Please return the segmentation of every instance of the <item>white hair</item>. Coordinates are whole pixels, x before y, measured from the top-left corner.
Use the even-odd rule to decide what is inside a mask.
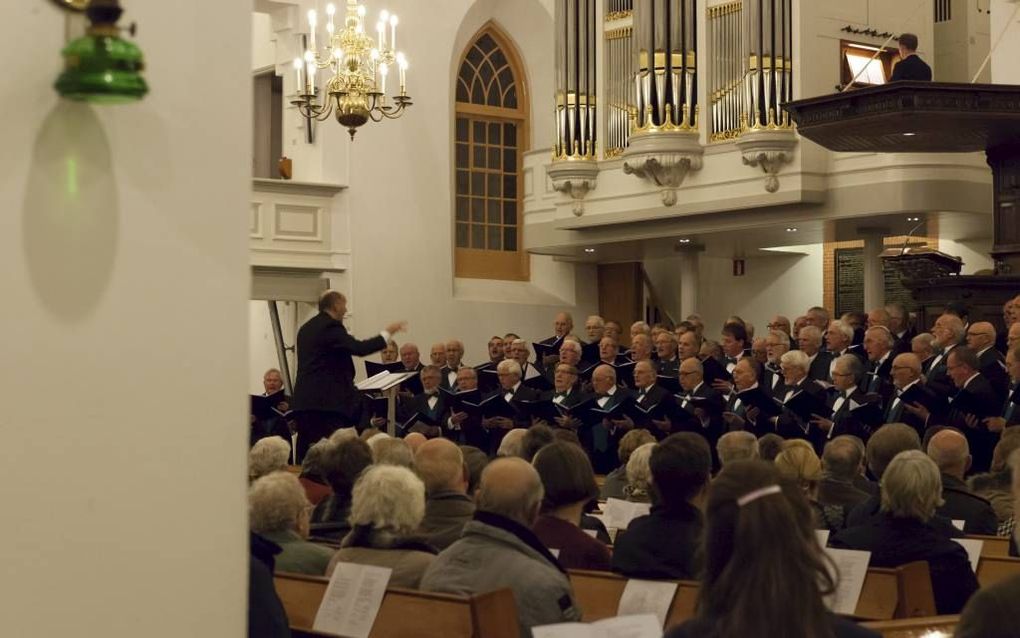
[[[358,438],[358,434],[356,428],[352,427],[335,430],[329,437],[329,442],[335,445],[345,441]]]
[[[352,526],[369,526],[378,531],[387,531],[399,536],[409,535],[417,529],[423,520],[425,512],[425,488],[423,483],[409,468],[390,465],[376,465],[367,469],[356,482],[352,492],[352,503],[349,521]]]
[[[757,459],[759,455],[758,441],[752,432],[745,431],[732,431],[724,434],[720,437],[716,445],[720,463],[723,466],[732,461],[747,459]]]
[[[505,359],[497,365],[497,372],[508,373],[520,377],[522,374],[521,366],[516,360],[510,359]]]
[[[578,354],[582,354],[582,348],[580,343],[574,339],[569,338],[565,338],[561,345],[561,349],[567,348],[569,345],[571,350],[575,350]]]
[[[388,434],[384,432],[377,432],[377,433],[368,438],[366,442],[373,451],[373,453],[376,445],[383,440],[390,438]]]
[[[592,315],[587,317],[586,323],[591,322],[595,323],[598,327],[604,327],[605,323],[603,317],[596,315]]]
[[[937,508],[944,502],[941,496],[942,484],[939,469],[933,460],[919,450],[902,451],[894,457],[882,475],[880,484],[881,492],[881,511],[886,512],[896,517],[911,518],[926,522],[933,517]]]
[[[866,332],[879,335],[890,350],[895,344],[894,338],[890,330],[884,326],[872,326],[874,327],[868,328]]]
[[[830,325],[836,327],[843,335],[846,339],[848,343],[852,343],[854,335],[854,330],[852,326],[841,320],[833,320]]]
[[[508,431],[504,436],[500,444],[497,452],[497,456],[502,457],[522,457],[523,453],[523,439],[528,430],[524,428],[515,428]]]
[[[802,350],[792,350],[783,354],[780,359],[781,363],[785,364],[788,366],[798,368],[802,370],[806,373],[809,368],[809,357]]]
[[[287,471],[275,471],[259,478],[250,486],[248,494],[250,529],[257,534],[277,533],[295,529],[300,517],[310,505],[304,489],[297,477]]]
[[[272,436],[259,439],[249,452],[249,477],[251,481],[275,471],[286,469],[290,455],[290,444],[281,437],[277,436]]]
[[[647,443],[638,447],[631,454],[626,466],[626,474],[627,484],[632,493],[642,493],[647,494],[651,483],[650,456],[657,443]]]
[[[368,442],[372,450],[374,462],[381,465],[385,464],[399,466],[409,468],[413,468],[414,462],[414,455],[409,445],[402,439],[387,436],[383,438],[377,437],[373,437]]]

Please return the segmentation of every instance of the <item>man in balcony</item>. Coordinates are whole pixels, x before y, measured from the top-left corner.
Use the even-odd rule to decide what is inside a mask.
[[[899,36],[899,52],[900,60],[894,67],[890,82],[903,81],[932,81],[932,68],[917,55],[918,38],[915,34],[904,33]]]

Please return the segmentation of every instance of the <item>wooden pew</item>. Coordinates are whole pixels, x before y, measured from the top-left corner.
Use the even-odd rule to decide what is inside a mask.
[[[978,563],[977,578],[979,583],[982,588],[991,586],[997,583],[1015,576],[1020,575],[1020,558],[1006,557],[994,557],[982,555]]]
[[[902,619],[883,621],[867,622],[862,625],[878,632],[885,638],[927,638],[931,632],[942,632],[946,637],[951,636],[959,619],[959,615],[940,616]]]
[[[629,579],[614,573],[584,570],[568,570],[569,575],[578,604],[581,608],[584,622],[592,622],[602,619],[616,616],[623,591]],[[699,583],[695,581],[674,581],[678,583],[678,588],[670,607],[666,622],[666,630],[693,617],[698,594]]]
[[[393,588],[387,590],[377,617],[370,633],[370,638],[403,638],[407,636],[418,638],[519,638],[520,633],[513,593],[507,589],[476,596],[457,596]],[[276,590],[285,608],[290,625],[296,636],[327,636],[312,630],[314,619],[329,582],[326,578],[293,574],[277,573],[274,577]]]
[[[934,616],[936,613],[927,562],[916,562],[893,569],[869,568],[854,617],[863,620],[884,620],[922,616]],[[580,570],[567,570],[586,623],[617,615],[620,600],[628,579],[615,573]],[[679,585],[667,616],[666,629],[681,623],[694,616],[700,584],[695,581],[674,581]]]
[[[1009,537],[978,535],[966,535],[967,539],[978,540],[983,542],[981,552],[981,556],[998,557],[1009,557]]]

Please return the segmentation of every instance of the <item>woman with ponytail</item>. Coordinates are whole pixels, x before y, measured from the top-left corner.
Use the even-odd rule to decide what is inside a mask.
[[[773,464],[761,461],[735,461],[725,466],[711,485],[706,506],[704,570],[697,616],[667,634],[667,638],[725,638],[737,636],[755,636],[759,638],[878,638],[878,634],[831,614],[822,599],[834,590],[835,584],[828,571],[827,560],[816,540],[812,510],[800,487],[783,479]]]

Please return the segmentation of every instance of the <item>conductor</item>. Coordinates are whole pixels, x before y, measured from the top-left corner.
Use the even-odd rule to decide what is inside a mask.
[[[358,340],[349,334],[342,323],[347,307],[347,301],[343,294],[330,290],[321,295],[318,306],[319,313],[302,325],[297,334],[297,350],[298,366],[291,406],[296,416],[298,435],[296,460],[300,463],[309,447],[341,427],[353,426],[360,421],[361,397],[354,385],[355,370],[352,356],[366,356],[384,349],[392,336],[406,328],[406,322],[396,322],[389,325],[378,335],[364,341]]]

